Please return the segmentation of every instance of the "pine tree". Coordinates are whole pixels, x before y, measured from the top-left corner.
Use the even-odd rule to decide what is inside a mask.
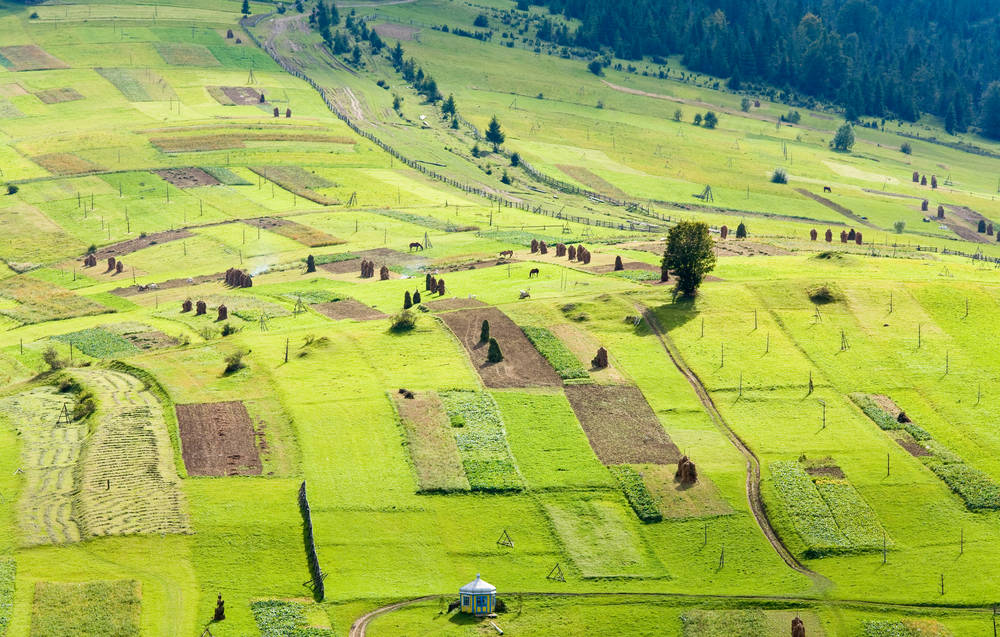
[[[404,295],[403,309],[409,309],[413,306],[411,295],[409,291],[406,291]]]
[[[994,81],[987,88],[982,99],[980,124],[984,135],[996,139],[1000,139],[1000,82]]]
[[[490,338],[489,343],[487,357],[487,362],[492,363],[498,363],[504,360],[503,355],[498,343],[494,338]]]
[[[398,72],[402,69],[404,62],[404,51],[399,41],[392,50],[391,55],[391,61],[395,70]]]
[[[490,339],[490,325],[489,321],[484,319],[482,323],[481,330],[480,342],[488,342]]]
[[[249,0],[243,0],[241,13],[245,17],[251,15],[251,10],[249,4]]]
[[[329,21],[331,26],[334,27],[338,26],[340,22],[340,16],[337,8],[335,4],[334,0],[331,0],[329,7]]]
[[[486,141],[487,141],[493,145],[494,152],[499,152],[501,146],[505,141],[506,137],[496,116],[494,115],[490,123],[485,136]]]
[[[448,98],[443,102],[441,109],[444,116],[449,116],[453,117],[457,114],[457,109],[453,94],[450,94]]]
[[[945,122],[944,126],[947,133],[951,135],[955,134],[956,124],[956,114],[953,102],[952,103],[947,106],[947,112],[945,118]]]

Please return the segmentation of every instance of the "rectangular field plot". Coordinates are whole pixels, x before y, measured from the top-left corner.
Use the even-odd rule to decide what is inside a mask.
[[[80,100],[85,98],[80,93],[73,88],[69,87],[44,90],[34,93],[39,100],[46,104],[53,104]]]
[[[382,318],[386,318],[387,315],[369,306],[363,304],[353,299],[341,299],[341,300],[316,304],[312,307],[326,317],[336,320],[347,319],[361,321],[377,320]]]
[[[523,330],[530,341],[554,368],[559,376],[565,380],[572,379],[585,379],[590,377],[578,358],[564,345],[562,341],[546,328],[525,326]]]
[[[45,51],[36,45],[21,45],[17,46],[8,46],[0,47],[0,64],[15,71],[25,71],[69,68],[66,64]]]
[[[884,539],[889,543],[873,510],[848,481],[823,475],[811,476],[798,462],[775,462],[770,465],[773,483],[781,501],[791,519],[792,525],[805,546],[804,555],[809,558],[881,550]]]
[[[157,170],[153,172],[166,181],[179,188],[193,188],[197,187],[218,185],[220,182],[211,174],[199,168],[193,167],[187,168],[174,168]]]
[[[297,222],[285,219],[269,217],[255,220],[247,220],[246,223],[255,227],[260,227],[285,237],[292,239],[309,247],[321,247],[341,244],[346,242],[325,232]]]
[[[17,430],[22,440],[22,458],[25,483],[18,517],[23,543],[27,545],[68,543],[78,541],[81,534],[73,512],[74,474],[87,433],[86,424],[74,421],[66,422],[65,413],[72,413],[74,402],[72,394],[59,392],[55,387],[45,386],[23,392],[0,400],[0,410]]]
[[[148,69],[102,68],[98,68],[94,70],[114,85],[127,100],[134,102],[163,101],[178,99],[172,87],[158,74]]]
[[[53,339],[69,344],[85,354],[97,358],[108,358],[133,354],[139,351],[129,340],[120,335],[101,328],[89,328],[80,331],[54,336]]]
[[[825,636],[820,619],[813,613],[799,610],[775,611],[753,610],[708,610],[696,609],[686,611],[681,615],[682,637],[715,637],[723,635],[735,637],[767,637],[786,634],[793,618],[798,617],[802,620],[809,636]]]
[[[633,386],[611,385],[576,385],[565,387],[566,394],[596,454],[605,465],[628,464],[663,464],[676,463],[680,458],[680,453],[665,431],[639,389]]]
[[[322,205],[335,205],[340,203],[338,199],[321,194],[317,190],[335,185],[324,178],[297,166],[264,166],[262,167],[250,167],[252,171],[300,197]],[[243,142],[253,141],[253,139],[248,139]]]
[[[473,490],[498,492],[519,490],[523,488],[522,481],[508,445],[503,421],[496,403],[487,392],[451,391],[440,395],[449,417],[467,478]]]
[[[695,484],[688,487],[681,486],[674,478],[677,465],[641,465],[635,468],[641,473],[644,482],[662,517],[669,519],[684,519],[727,515],[733,512],[732,508],[721,495],[716,485],[702,473]]]
[[[465,348],[486,386],[492,388],[546,386],[559,386],[562,382],[549,363],[542,357],[517,325],[499,309],[492,307],[478,309],[460,310],[441,314],[440,318],[448,326]],[[504,359],[497,363],[487,363],[487,344],[480,340],[482,323],[485,319],[490,322],[491,336],[499,343]]]
[[[8,317],[22,324],[30,324],[48,321],[111,312],[109,308],[57,286],[21,275],[0,281],[0,297],[16,301],[18,305],[12,308],[0,308],[0,314]]]
[[[617,502],[605,500],[584,500],[562,501],[553,500],[543,504],[567,552],[583,577],[666,577],[662,566],[645,545],[638,528],[639,523],[625,507]]]
[[[171,42],[156,42],[154,46],[165,62],[172,66],[184,66],[205,67],[220,66],[219,60],[204,46],[196,44]]]
[[[304,603],[300,601],[274,600],[261,600],[251,603],[253,615],[263,637],[295,636],[308,637],[331,637],[335,634],[329,625],[329,620],[320,606]]]
[[[74,371],[84,386],[92,390],[99,404],[98,419],[99,424],[86,442],[78,471],[78,494],[74,503],[82,536],[89,537],[112,535],[182,533],[189,532],[185,506],[161,403],[136,377],[115,371],[90,368]]]
[[[216,86],[210,86],[205,88],[212,97],[216,99],[221,105],[256,105],[262,103],[261,95],[256,89],[248,87]]]
[[[141,587],[139,581],[125,580],[75,583],[45,582],[36,582],[32,609],[30,637],[138,637],[141,633]]]
[[[32,161],[45,169],[55,175],[76,175],[100,171],[102,167],[72,153],[50,153],[48,154],[32,157]]]
[[[258,451],[254,443],[254,430],[248,413],[242,402],[230,402],[175,405],[181,438],[183,459],[189,474],[207,476],[248,475],[260,475],[262,467]]]
[[[449,419],[437,394],[432,392],[421,392],[410,400],[396,394],[395,400],[405,435],[408,449],[416,472],[419,491],[428,492],[468,491],[471,487],[463,467]]]

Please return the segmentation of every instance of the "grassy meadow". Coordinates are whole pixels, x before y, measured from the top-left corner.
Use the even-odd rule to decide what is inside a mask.
[[[370,621],[368,635],[466,635],[493,632],[489,623],[446,610],[460,587],[481,572],[508,608],[492,620],[508,634],[786,635],[793,616],[802,617],[810,635],[989,635],[1000,586],[1000,438],[993,423],[1000,365],[991,343],[1000,314],[1000,242],[976,228],[980,217],[1000,227],[999,160],[936,142],[970,143],[997,154],[1000,145],[968,134],[950,139],[933,119],[856,129],[854,151],[836,154],[827,144],[843,120],[834,110],[801,110],[800,125],[777,124],[790,107],[762,99],[743,113],[740,99],[671,60],[591,74],[584,59],[541,43],[502,21],[518,13],[510,0],[343,3],[339,12],[383,34],[385,52],[331,56],[294,6],[251,1],[252,19],[240,23],[240,2],[94,0],[33,6],[0,2],[0,471],[0,636],[109,635],[349,635],[357,618],[397,601],[418,600]],[[705,220],[716,238],[717,266],[694,300],[676,299],[658,277],[664,237],[677,219]],[[483,308],[505,313],[517,329],[499,342],[511,373],[491,374],[444,314],[465,312],[477,336]],[[455,128],[396,74],[385,53],[398,42],[457,104],[464,123]],[[245,407],[245,420],[186,423],[174,406],[236,402]],[[495,114],[508,135],[502,153],[475,137]],[[460,36],[482,12],[496,34],[488,42]],[[681,455],[697,464],[696,485],[674,480]],[[591,263],[556,256],[557,244],[587,246]],[[317,595],[306,538],[313,539],[326,595]],[[412,330],[390,326],[417,291]],[[692,117],[711,109],[720,115],[716,130],[692,125]],[[305,481],[313,530],[305,533],[298,493]],[[225,284],[231,268],[252,276],[249,288]],[[214,467],[210,476],[189,472],[193,457]],[[938,177],[937,189],[912,182],[912,173]],[[517,373],[543,365],[551,382]],[[446,282],[444,294],[427,289],[427,275]],[[592,365],[599,347],[608,350],[608,368]],[[840,231],[861,231],[861,242],[840,242]],[[361,277],[363,260],[375,263],[374,277]],[[227,619],[212,621],[219,594]],[[695,199],[709,185],[715,201]],[[769,180],[780,167],[789,183]]]

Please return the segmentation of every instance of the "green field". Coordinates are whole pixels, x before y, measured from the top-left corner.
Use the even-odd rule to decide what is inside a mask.
[[[679,59],[614,60],[598,78],[581,50],[535,42],[542,9],[528,22],[513,0],[343,3],[337,33],[349,39],[348,53],[333,55],[294,3],[250,2],[251,18],[241,22],[241,2],[83,0],[35,5],[0,3],[0,36],[18,62],[0,58],[0,544],[0,635],[284,636],[449,635],[509,635],[778,635],[799,615],[811,636],[992,635],[992,605],[1000,595],[1000,435],[994,425],[1000,361],[992,342],[1000,316],[1000,241],[976,228],[979,217],[1000,226],[998,144],[971,132],[949,137],[934,118],[855,129],[857,144],[844,154],[828,147],[843,115],[830,107],[804,108],[798,126],[777,121],[794,106],[716,87],[716,78],[687,73]],[[658,271],[667,234],[678,220],[705,221],[715,238],[716,266],[694,299],[676,298]],[[441,319],[445,312],[474,312],[487,305],[512,319],[520,345],[503,342],[505,373],[487,369]],[[497,587],[506,610],[485,621],[447,609],[477,572]],[[396,43],[459,109],[454,124],[397,72],[389,56]],[[314,541],[326,592],[318,600],[306,554],[297,490],[307,482]],[[246,420],[186,421],[176,405],[235,402],[246,409]],[[420,292],[412,330],[390,329],[405,295]],[[480,136],[495,114],[507,136],[498,153]],[[675,478],[680,454],[698,466],[693,486]],[[461,37],[481,12],[493,38]],[[587,248],[590,263],[556,255],[558,245]],[[379,52],[345,25],[378,33],[387,46]],[[594,398],[620,396],[637,422],[615,422],[622,408]],[[187,475],[193,457],[218,468],[214,477]],[[249,288],[225,284],[231,268],[252,276]],[[692,116],[716,111],[718,128],[693,126]],[[447,282],[444,296],[424,290],[427,274]],[[938,189],[912,182],[913,171],[939,178]],[[607,369],[590,365],[601,346],[610,353]],[[239,475],[254,455],[260,475]],[[227,619],[211,621],[221,594]],[[776,168],[787,171],[788,184],[771,183]],[[360,277],[363,261],[375,263],[373,278]],[[761,100],[744,113],[741,98]],[[839,241],[853,229],[862,241]]]

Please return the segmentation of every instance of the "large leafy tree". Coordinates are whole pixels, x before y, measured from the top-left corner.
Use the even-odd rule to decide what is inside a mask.
[[[693,296],[703,281],[705,276],[714,269],[716,262],[713,242],[710,236],[708,225],[704,222],[682,221],[670,229],[661,267],[666,272],[674,272],[676,280],[676,292],[683,296]]]
[[[852,126],[848,123],[844,123],[837,131],[831,145],[836,151],[846,152],[851,150],[855,142],[855,135]]]

